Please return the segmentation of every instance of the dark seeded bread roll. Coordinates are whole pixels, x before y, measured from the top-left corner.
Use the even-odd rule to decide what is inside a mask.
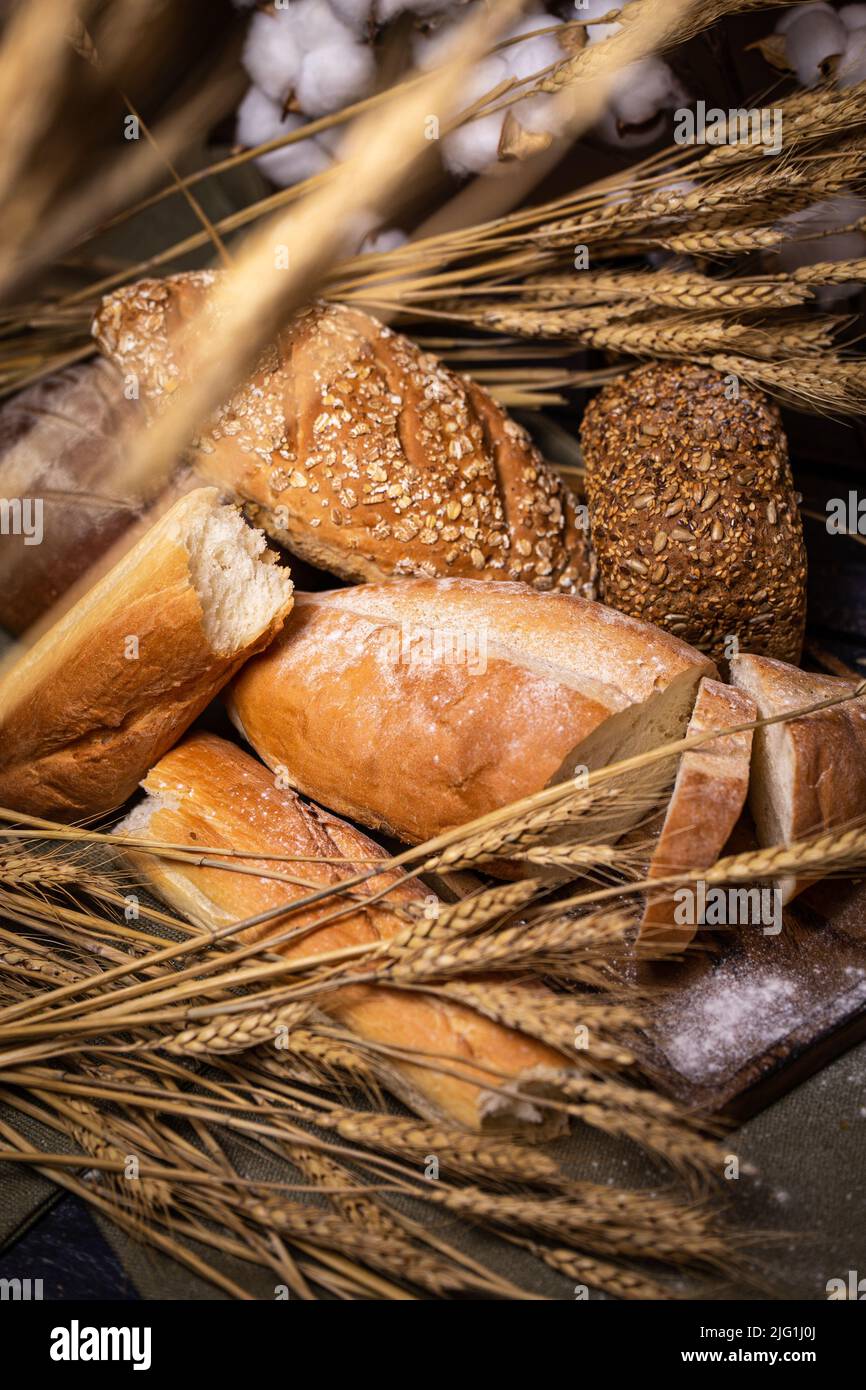
[[[196,441],[196,471],[230,489],[269,534],[302,558],[348,580],[375,580],[397,575],[464,577],[519,580],[542,590],[588,593],[590,573],[586,536],[578,525],[574,499],[554,471],[545,464],[524,431],[483,390],[362,311],[318,303],[296,317],[264,355],[253,373]],[[135,283],[106,298],[93,329],[102,350],[125,371],[139,376],[143,401],[152,413],[188,379],[191,335],[210,334],[218,328],[210,309],[215,273],[200,272]]]
[[[582,432],[592,539],[598,567],[599,597],[621,611],[657,624],[719,660],[734,654],[728,639],[735,636],[741,649],[797,662],[804,634],[806,561],[801,524],[779,412],[760,392],[740,383],[738,398],[728,400],[730,378],[696,364],[658,364],[643,367],[601,391],[585,411]]]

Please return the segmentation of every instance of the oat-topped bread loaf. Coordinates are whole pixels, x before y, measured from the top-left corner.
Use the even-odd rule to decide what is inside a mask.
[[[682,736],[701,676],[718,674],[710,661],[668,634],[577,596],[538,594],[526,585],[419,579],[299,596],[285,635],[241,671],[228,697],[231,716],[261,757],[290,784],[342,815],[416,843],[536,792],[583,766],[595,768]],[[656,793],[674,774],[668,761],[657,761],[634,779],[631,790]],[[635,794],[633,820],[644,812]]]
[[[301,557],[351,581],[402,575],[463,576],[520,580],[541,589],[584,592],[590,576],[586,536],[576,523],[575,501],[557,475],[543,462],[524,431],[484,391],[360,310],[318,303],[298,315],[263,356],[253,376],[224,405],[196,442],[197,469],[252,506],[255,522]],[[189,333],[209,335],[218,329],[207,309],[215,273],[199,272],[139,282],[105,298],[93,328],[101,348],[124,372],[137,374],[144,403],[153,411],[184,383],[189,366]]]
[[[592,540],[598,567],[599,598],[623,611],[658,624],[720,660],[730,653],[725,640],[735,635],[740,649],[797,661],[804,633],[806,561],[801,522],[789,467],[787,445],[778,410],[761,392],[740,382],[737,397],[730,400],[731,378],[699,365],[659,363],[640,368],[599,392],[586,411],[581,429]]]
[[[755,735],[750,788],[750,803],[761,846],[788,845],[810,835],[861,821],[866,811],[866,694],[810,714],[757,728]],[[731,680],[754,700],[761,718],[766,719],[853,694],[859,687],[858,681],[799,670],[778,660],[743,654],[731,662]],[[788,877],[778,882],[785,903],[806,887],[810,880]]]

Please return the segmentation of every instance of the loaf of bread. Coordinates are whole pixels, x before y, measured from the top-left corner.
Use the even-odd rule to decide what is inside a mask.
[[[789,845],[810,835],[862,820],[866,804],[866,695],[819,712],[758,728],[755,734],[750,793],[750,804],[761,846]],[[859,682],[800,670],[777,660],[744,654],[731,662],[731,679],[736,687],[751,696],[763,720],[853,693]],[[809,885],[810,879],[787,877],[778,882],[784,904]]]
[[[797,661],[801,651],[805,620],[806,559],[801,523],[779,411],[761,392],[740,382],[733,400],[731,378],[698,365],[657,363],[639,369],[603,389],[587,408],[581,429],[592,542],[596,560],[599,598],[624,612],[657,624],[720,660],[733,654],[735,637],[740,649]]]
[[[180,499],[126,556],[0,677],[0,806],[67,821],[110,811],[131,795],[142,775],[177,739],[249,655],[264,646],[280,628],[293,600],[289,571],[277,565],[261,533],[248,528],[235,507],[219,505],[216,489],[203,487]]]
[[[263,765],[226,741],[207,734],[193,734],[152,768],[143,785],[148,795],[116,829],[117,834],[192,846],[262,853],[261,869],[295,873],[315,884],[334,884],[385,853],[356,829],[275,785],[275,779]],[[554,1073],[565,1065],[563,1057],[535,1040],[501,1026],[466,1007],[420,993],[362,984],[321,996],[320,1009],[364,1039],[397,1049],[430,1053],[432,1062],[461,1072],[458,1077],[420,1064],[394,1063],[388,1069],[391,1089],[416,1111],[431,1118],[445,1116],[470,1129],[523,1127],[543,1137],[560,1127],[547,1110],[494,1092],[498,1079],[530,1081],[538,1088],[549,1089]],[[291,901],[306,891],[262,877],[182,864],[129,850],[139,878],[168,903],[202,928],[219,928]],[[407,925],[390,906],[425,905],[429,890],[412,881],[397,887],[387,899],[348,914],[277,949],[291,961],[389,938]],[[242,941],[264,940],[289,927],[305,928],[346,907],[346,898],[336,897],[305,909],[290,919],[275,919],[245,931]],[[265,862],[268,855],[328,859],[343,857],[358,864]],[[397,876],[382,875],[366,892],[379,892]]]
[[[140,405],[124,397],[122,379],[109,362],[97,359],[48,375],[0,406],[0,497],[24,505],[40,504],[39,531],[28,535],[10,528],[0,537],[0,625],[16,635],[25,631],[122,535],[152,499],[149,495],[120,496],[112,481],[120,461],[120,441],[123,428],[140,416]]]
[[[523,430],[484,391],[360,310],[317,303],[298,316],[262,358],[255,372],[201,433],[194,451],[195,468],[256,508],[252,518],[283,545],[310,562],[348,580],[375,580],[395,575],[468,576],[525,581],[542,590],[583,591],[591,578],[586,536],[577,519],[574,500],[556,473],[545,465]],[[190,344],[218,331],[209,295],[216,274],[197,272],[135,283],[106,298],[93,326],[99,346],[125,372],[137,375],[143,400],[153,413],[188,379]]]
[[[415,843],[528,795],[584,766],[593,768],[683,735],[701,676],[718,674],[710,661],[672,636],[577,596],[540,594],[521,584],[419,579],[299,596],[283,637],[243,669],[229,693],[229,714],[260,756],[290,784],[343,815]],[[651,765],[648,785],[659,785],[674,775],[667,760]]]
[[[649,878],[659,878],[693,869],[709,869],[718,859],[744,807],[748,791],[752,733],[750,729],[724,733],[682,754],[673,791],[649,868]],[[687,737],[749,724],[757,716],[754,702],[746,694],[714,680],[703,679],[687,730]],[[653,898],[646,905],[640,926],[639,943],[654,949],[682,950],[690,943],[696,925],[675,920],[676,901],[672,891]]]

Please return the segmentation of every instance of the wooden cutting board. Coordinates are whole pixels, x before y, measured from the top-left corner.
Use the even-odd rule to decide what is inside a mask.
[[[764,936],[760,928],[736,928],[703,934],[707,945],[679,964],[652,967],[650,1016],[643,1061],[661,1088],[691,1107],[741,1120],[761,1109],[866,1035],[866,879],[820,882],[785,909],[781,934]]]

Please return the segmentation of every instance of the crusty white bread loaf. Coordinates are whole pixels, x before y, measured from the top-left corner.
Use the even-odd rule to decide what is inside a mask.
[[[718,859],[746,803],[753,732],[749,729],[725,733],[682,754],[674,788],[649,868],[649,878],[660,878],[688,870],[710,868]],[[749,695],[714,680],[703,679],[686,732],[689,737],[750,723],[756,716],[756,707]],[[693,938],[695,927],[675,920],[676,902],[671,892],[652,898],[645,907],[639,931],[639,943],[657,949],[683,950]]]
[[[671,636],[580,597],[538,594],[525,585],[461,580],[410,580],[300,596],[282,638],[242,670],[229,695],[229,711],[237,726],[269,766],[282,771],[288,783],[341,814],[417,843],[526,796],[586,765],[592,769],[683,735],[701,676],[718,674],[710,661]],[[674,775],[663,760],[647,770],[653,785],[662,785]]]
[[[866,695],[812,714],[761,727],[755,732],[750,793],[750,804],[761,846],[788,845],[812,834],[861,820],[866,812]],[[752,697],[762,718],[769,718],[853,693],[858,685],[857,681],[803,671],[774,659],[742,654],[731,662],[731,682]],[[784,904],[805,888],[811,880],[788,877],[778,882]]]
[[[637,369],[602,390],[588,405],[581,427],[591,528],[600,598],[626,613],[656,623],[721,661],[730,649],[729,637],[736,636],[741,649],[797,661],[804,634],[806,559],[801,520],[788,460],[788,448],[779,410],[762,392],[741,382],[733,398],[729,376],[697,364],[659,362]]]
[[[201,433],[193,451],[196,469],[254,507],[254,521],[300,557],[349,580],[376,580],[394,575],[469,576],[527,581],[539,589],[584,590],[590,579],[587,538],[578,523],[574,500],[558,475],[543,462],[527,435],[484,391],[360,310],[318,303],[296,317],[264,356],[255,372]],[[191,345],[214,330],[209,295],[217,275],[209,270],[141,281],[107,296],[93,326],[99,346],[124,372],[137,375],[145,405],[154,413],[188,378]]]
[[[53,819],[72,820],[110,811],[129,796],[146,770],[170,747],[243,662],[276,634],[292,604],[292,585],[288,570],[279,566],[261,534],[247,526],[234,506],[220,506],[215,488],[201,488],[180,499],[106,575],[0,677],[0,805]]]
[[[152,768],[143,785],[148,795],[115,830],[118,834],[193,846],[261,853],[260,871],[293,872],[315,885],[334,884],[385,853],[358,830],[275,785],[275,779],[262,764],[225,740],[201,732],[186,739]],[[461,1005],[420,993],[359,984],[321,997],[320,1009],[365,1039],[394,1048],[440,1054],[431,1060],[460,1072],[459,1077],[418,1064],[395,1063],[389,1070],[389,1085],[413,1109],[430,1118],[445,1116],[470,1129],[524,1127],[541,1137],[560,1127],[548,1110],[492,1092],[500,1071],[506,1079],[531,1078],[537,1087],[549,1090],[554,1072],[566,1065],[562,1055]],[[218,928],[299,898],[306,890],[254,875],[183,864],[127,850],[141,881],[202,928]],[[389,938],[407,925],[390,907],[425,903],[430,891],[413,881],[396,887],[386,900],[353,912],[277,948],[290,961]],[[337,897],[244,931],[243,941],[263,940],[289,928],[303,929],[347,906],[346,898]],[[355,859],[357,864],[264,862],[267,855]],[[379,892],[398,877],[394,874],[377,877],[367,892]],[[244,859],[244,866],[256,868],[260,861]]]

